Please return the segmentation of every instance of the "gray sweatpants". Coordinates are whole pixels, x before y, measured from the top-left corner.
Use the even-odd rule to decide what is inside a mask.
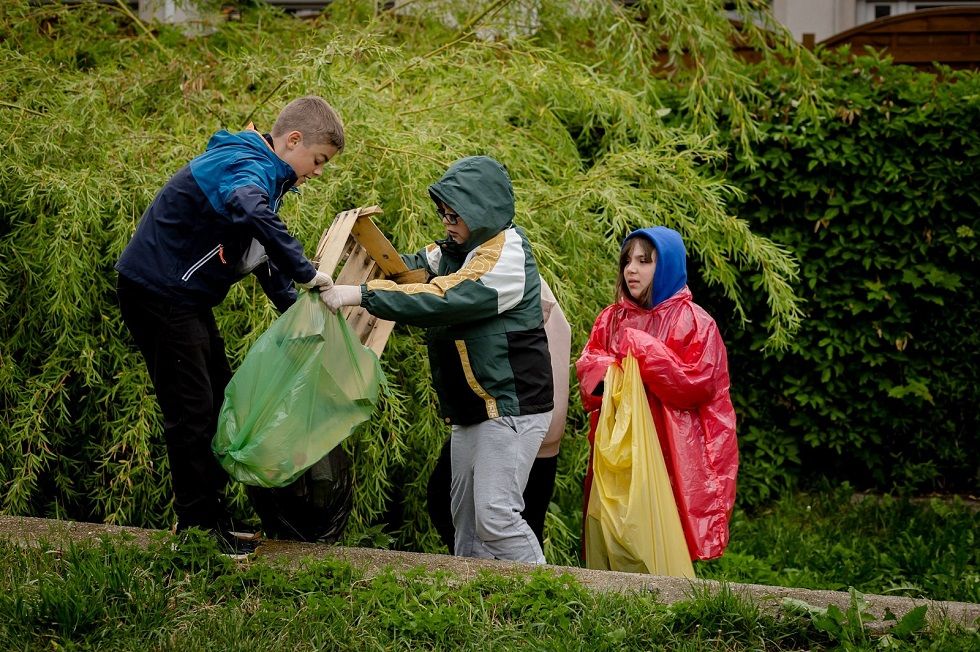
[[[467,426],[453,426],[451,440],[452,483],[451,490],[451,507],[455,533],[455,552],[457,556],[503,559],[543,564],[546,560],[533,532],[521,515],[524,508],[523,492],[527,484],[529,473],[551,420],[552,411],[540,414],[502,417]]]

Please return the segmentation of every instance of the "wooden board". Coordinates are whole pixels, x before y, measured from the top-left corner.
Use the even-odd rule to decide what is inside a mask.
[[[360,285],[374,279],[387,278],[399,283],[417,283],[426,281],[426,270],[409,270],[395,249],[371,218],[383,213],[379,206],[372,206],[352,209],[338,213],[319,241],[315,258],[318,270],[330,274],[337,284],[350,285]],[[344,314],[348,324],[364,345],[369,347],[380,357],[394,326],[393,322],[377,318],[360,307],[344,307]]]

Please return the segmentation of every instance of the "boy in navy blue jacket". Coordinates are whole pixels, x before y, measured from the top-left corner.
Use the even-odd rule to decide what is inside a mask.
[[[122,315],[144,358],[162,410],[178,531],[194,526],[213,532],[223,544],[231,542],[230,519],[221,497],[228,478],[210,450],[218,415],[231,371],[211,309],[222,301],[232,285],[252,272],[280,312],[296,300],[294,282],[305,289],[330,287],[331,278],[317,271],[277,214],[284,193],[321,174],[327,162],[344,148],[343,126],[337,112],[320,97],[302,97],[288,104],[279,115],[270,134],[264,135],[251,128],[235,134],[220,130],[211,139],[205,151],[176,173],[160,191],[144,213],[135,234],[115,266],[119,274],[117,292]]]

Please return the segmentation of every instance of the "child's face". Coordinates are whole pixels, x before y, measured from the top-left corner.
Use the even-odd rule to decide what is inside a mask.
[[[464,244],[469,238],[471,233],[468,227],[461,217],[451,208],[440,201],[438,211],[446,229],[448,237],[458,244]]]
[[[296,130],[286,135],[280,143],[276,143],[276,152],[280,158],[292,167],[297,177],[296,186],[301,185],[310,179],[320,176],[328,161],[336,155],[338,150],[335,146],[328,144],[317,144],[309,146],[304,144],[302,134]]]
[[[634,298],[643,297],[652,284],[656,266],[657,253],[655,248],[648,253],[634,241],[629,253],[629,257],[626,265],[623,270],[624,280],[630,294]]]

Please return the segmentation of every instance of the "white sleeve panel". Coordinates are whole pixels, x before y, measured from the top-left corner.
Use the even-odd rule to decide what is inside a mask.
[[[427,266],[429,267],[429,271],[434,275],[438,275],[439,266],[442,255],[442,251],[440,247],[434,243],[427,246],[426,250]]]
[[[498,296],[498,314],[501,314],[519,304],[524,295],[526,283],[526,275],[525,268],[526,258],[522,239],[515,229],[509,229],[504,232],[505,239],[501,254],[492,268],[481,276],[480,281],[485,286],[495,290]]]

